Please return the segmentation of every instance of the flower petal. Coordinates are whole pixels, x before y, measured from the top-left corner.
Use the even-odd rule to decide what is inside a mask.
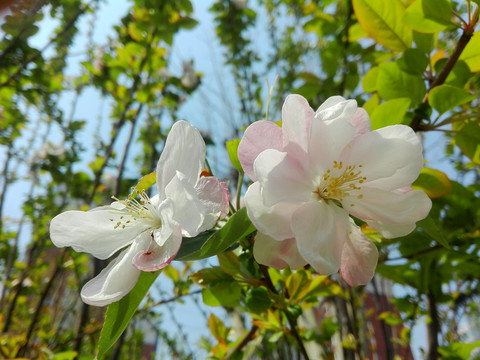
[[[292,157],[288,156],[286,152],[282,152],[272,149],[268,149],[259,154],[254,164],[255,172],[262,186],[262,194],[265,205],[269,206],[282,201],[291,201],[300,202],[307,201],[311,198],[314,187],[310,176]]]
[[[56,216],[52,220],[50,224],[50,237],[55,246],[60,247],[72,246],[76,252],[87,252],[100,259],[106,259],[120,249],[131,243],[135,238],[138,235],[149,228],[148,224],[141,223],[141,219],[134,220],[128,212],[106,206],[87,211],[67,211]]]
[[[136,269],[132,264],[133,257],[140,251],[147,248],[150,241],[150,235],[146,233],[141,235],[132,245],[121,253],[104,269],[97,276],[86,283],[81,291],[82,300],[89,305],[98,306],[105,306],[119,300],[129,293],[136,283],[140,274],[140,270]]]
[[[197,235],[204,220],[204,216],[206,212],[206,208],[202,201],[199,200],[197,193],[186,177],[181,173],[177,172],[176,177],[175,175],[165,189],[166,198],[171,200],[174,208],[174,212],[173,219],[180,224],[181,229],[184,236],[192,237]]]
[[[288,265],[291,269],[296,269],[307,264],[307,262],[300,254],[297,249],[296,240],[292,238],[282,241],[278,241],[266,235],[259,232],[256,236],[253,248],[253,253],[256,261],[261,264],[279,269],[283,269]]]
[[[155,241],[151,241],[148,249],[138,252],[134,257],[132,261],[133,265],[138,269],[144,271],[156,271],[169,265],[174,259],[179,250],[182,243],[182,235],[180,226],[176,223],[169,223],[173,227],[169,238],[165,239],[162,246],[159,246]],[[161,231],[159,228],[153,231],[152,238],[163,236],[155,234]]]
[[[284,148],[289,150],[294,157],[299,157],[301,153],[305,154],[307,151],[307,147],[312,120],[315,114],[313,110],[309,105],[306,99],[299,95],[292,94],[286,98],[282,108],[282,120],[283,140]]]
[[[373,278],[378,259],[378,251],[376,247],[361,231],[355,224],[351,224],[350,232],[349,236],[346,240],[342,251],[341,260],[340,273],[342,277],[350,286],[365,285]]]
[[[245,204],[246,202],[248,216],[252,222],[259,231],[268,235],[277,240],[283,240],[294,237],[293,233],[290,226],[292,213],[302,204],[281,202],[268,207],[264,205],[261,190],[261,186],[259,182],[256,182],[249,186],[245,195]]]
[[[353,116],[350,120],[351,124],[355,127],[355,136],[361,135],[371,131],[371,121],[368,114],[366,110],[362,108],[357,108]]]
[[[163,200],[166,187],[178,171],[184,174],[186,180],[191,186],[195,185],[203,168],[203,164],[205,160],[206,147],[203,139],[199,131],[184,120],[175,122],[169,133],[163,150],[157,165],[157,187],[161,200]]]
[[[390,239],[400,237],[407,235],[417,228],[415,223],[407,224],[390,224],[384,223],[380,221],[376,221],[368,220],[367,222],[369,226],[379,231],[383,237]]]
[[[238,158],[246,175],[253,181],[257,180],[254,171],[253,165],[256,158],[261,152],[267,149],[271,149],[282,150],[282,129],[272,121],[261,120],[253,123],[247,128],[238,147]]]
[[[392,125],[356,137],[346,149],[342,156],[341,160],[348,165],[362,165],[362,176],[366,176],[365,184],[371,187],[377,187],[386,190],[392,190],[411,185],[413,181],[417,178],[423,166],[422,146],[417,136],[410,127],[402,125]]]
[[[355,127],[349,122],[349,118],[343,118],[339,117],[334,121],[320,121],[318,118],[313,120],[311,130],[311,136],[309,140],[309,148],[308,150],[310,165],[317,174],[322,174],[328,169],[332,168],[334,161],[338,161],[343,150],[355,136]],[[341,105],[347,103],[345,102],[338,104]]]
[[[353,215],[365,221],[373,220],[372,227],[375,227],[383,223],[389,225],[407,225],[415,223],[428,215],[432,205],[431,201],[423,191],[419,190],[413,190],[407,193],[403,193],[378,189],[374,189],[367,187],[362,187],[361,194],[363,198],[353,197],[348,197],[344,202],[344,207]]]
[[[333,122],[342,119],[342,120],[350,122],[355,113],[357,109],[357,104],[355,100],[346,100],[338,96],[336,96],[328,99],[320,106],[315,115],[314,121],[319,120],[325,122]],[[343,99],[343,101],[340,100]]]
[[[335,205],[328,204],[324,201],[314,201],[303,204],[295,211],[292,217],[292,229],[296,239],[299,252],[302,257],[321,275],[329,275],[337,272],[340,266],[341,253],[345,242],[348,236],[347,231],[348,214],[346,212]]]
[[[229,208],[229,191],[227,185],[215,177],[210,176],[200,178],[195,188],[198,198],[204,204],[204,220],[199,230],[199,233],[212,228],[218,220],[224,218],[228,212]]]

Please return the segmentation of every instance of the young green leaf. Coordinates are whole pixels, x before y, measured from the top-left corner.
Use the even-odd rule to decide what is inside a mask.
[[[230,218],[222,228],[209,236],[202,234],[190,240],[189,244],[194,243],[201,246],[194,252],[182,251],[184,246],[182,241],[182,246],[175,260],[185,261],[186,260],[197,260],[213,256],[225,251],[237,242],[253,232],[255,228],[252,224],[247,215],[246,208],[242,208],[233,215]],[[183,241],[187,240],[185,237]]]
[[[429,102],[431,106],[441,114],[442,114],[456,107],[466,103],[476,98],[476,96],[469,93],[463,89],[459,88],[449,85],[444,85],[437,86],[430,91],[428,97]]]
[[[353,0],[353,5],[356,16],[361,26],[367,33],[371,37],[379,43],[389,49],[396,51],[402,51],[407,49],[411,46],[412,40],[412,31],[403,25],[402,19],[405,12],[405,8],[401,0]]]
[[[412,189],[418,189],[422,190],[431,198],[437,198],[446,195],[451,192],[451,183],[449,179],[445,173],[441,171],[435,169],[429,168],[424,167],[416,181],[412,185]]]
[[[109,305],[105,317],[105,321],[101,332],[97,350],[97,358],[102,359],[105,354],[117,340],[121,335],[128,325],[135,312],[151,286],[161,272],[159,271],[152,273],[142,271],[135,287],[124,297],[121,300]]]
[[[391,125],[402,124],[407,123],[403,120],[405,120],[405,116],[410,105],[411,101],[409,98],[395,98],[387,101],[379,105],[373,112],[371,118],[371,122],[372,130]]]
[[[236,139],[234,140],[230,140],[226,142],[226,148],[232,164],[239,172],[243,172],[243,170],[237,155],[237,152],[240,141],[240,139]]]
[[[397,63],[389,62],[391,63],[384,63],[379,66],[380,71],[377,80],[377,89],[380,97],[386,100],[407,97],[411,99],[413,103],[420,103],[422,100],[426,92],[426,86],[421,76],[415,76],[402,71],[399,67]]]

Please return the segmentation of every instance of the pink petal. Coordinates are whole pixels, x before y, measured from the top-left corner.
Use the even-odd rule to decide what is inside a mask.
[[[348,237],[347,231],[348,221],[348,214],[342,209],[333,204],[329,204],[324,201],[311,201],[300,206],[294,213],[292,217],[292,229],[296,239],[299,252],[302,257],[321,275],[329,275],[335,273],[339,270],[342,250],[345,242]]]
[[[371,122],[368,114],[366,110],[362,108],[357,108],[357,109],[354,114],[350,121],[351,123],[355,128],[355,136],[357,136],[371,131]]]
[[[357,109],[357,104],[355,100],[346,100],[338,96],[327,99],[325,103],[320,106],[315,115],[315,120],[319,120],[325,122],[331,122],[336,121],[341,119],[346,121],[350,121],[354,115]],[[338,100],[343,99],[343,102]]]
[[[256,178],[253,167],[254,161],[261,152],[267,149],[271,149],[282,150],[282,130],[279,126],[272,122],[264,120],[260,120],[250,125],[246,130],[239,145],[237,153],[240,162],[245,173],[252,181],[256,181]]]
[[[210,176],[200,178],[195,187],[199,200],[204,204],[204,220],[199,232],[207,230],[213,227],[217,221],[223,218],[227,215],[229,208],[229,191],[226,184],[215,177]]]
[[[253,253],[256,261],[261,264],[273,267],[279,269],[283,269],[288,265],[291,269],[296,269],[307,264],[306,260],[302,257],[298,251],[295,238],[289,239],[282,241],[277,241],[267,235],[261,233],[257,233],[253,249]]]
[[[356,225],[352,224],[349,236],[346,240],[342,251],[341,260],[340,273],[342,277],[350,286],[365,285],[373,278],[378,259],[378,251],[376,247],[361,231]]]
[[[315,187],[312,181],[310,174],[300,166],[296,159],[285,152],[280,152],[271,148],[262,152],[257,158],[254,165],[256,174],[262,187],[262,195],[266,206],[270,206],[282,201],[301,202],[310,200]]]
[[[158,246],[156,242],[152,240],[148,249],[138,252],[132,260],[133,265],[139,270],[152,272],[163,268],[169,265],[174,259],[180,248],[182,241],[182,236],[180,227],[177,224],[174,228],[169,238],[164,242],[163,246]]]
[[[261,232],[270,236],[277,240],[283,240],[294,237],[293,233],[290,226],[292,213],[302,204],[283,202],[278,203],[271,206],[265,206],[261,192],[261,186],[259,182],[256,182],[249,186],[245,195],[245,203],[247,207],[247,212],[250,219],[257,229]]]
[[[283,139],[284,149],[287,149],[295,158],[304,159],[301,155],[307,153],[308,140],[310,136],[310,129],[313,118],[315,114],[313,110],[309,105],[306,99],[299,95],[288,95],[282,107],[282,119]]]

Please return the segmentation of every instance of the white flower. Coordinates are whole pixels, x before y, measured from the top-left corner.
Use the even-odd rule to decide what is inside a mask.
[[[133,288],[141,271],[155,271],[168,265],[175,257],[180,247],[183,236],[192,237],[214,226],[217,220],[225,215],[228,210],[228,190],[225,184],[214,177],[200,177],[205,159],[205,144],[199,132],[185,121],[179,121],[172,126],[157,166],[157,186],[158,194],[150,198],[143,192],[140,196],[140,200],[130,198],[124,201],[115,201],[109,206],[99,207],[86,212],[80,211],[67,211],[53,218],[50,225],[50,235],[53,243],[59,247],[72,246],[76,251],[87,252],[100,259],[107,259],[119,250],[125,248],[98,276],[88,282],[81,291],[82,300],[90,305],[105,306],[122,298]]]
[[[303,97],[291,94],[285,101],[282,111],[282,128],[269,121],[258,121],[247,128],[238,150],[238,155],[246,174],[255,182],[248,188],[245,199],[249,217],[259,231],[254,246],[254,256],[258,262],[279,268],[289,265],[294,268],[309,264],[320,274],[328,275],[340,271],[345,281],[351,285],[365,284],[372,278],[377,262],[378,255],[376,247],[369,241],[349,215],[359,218],[388,238],[406,235],[414,230],[416,222],[424,218],[431,208],[431,201],[423,191],[412,191],[410,186],[417,177],[423,165],[422,146],[412,129],[402,125],[390,126],[370,132],[370,121],[365,110],[358,108],[355,100],[346,100],[339,96],[331,97],[314,112]]]

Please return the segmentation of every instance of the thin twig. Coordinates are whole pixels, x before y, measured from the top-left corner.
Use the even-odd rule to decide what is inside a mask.
[[[252,325],[252,327],[242,339],[234,348],[230,354],[223,359],[225,360],[229,358],[240,351],[247,345],[249,341],[253,339],[253,337],[257,331],[258,330],[258,326],[254,325]]]

